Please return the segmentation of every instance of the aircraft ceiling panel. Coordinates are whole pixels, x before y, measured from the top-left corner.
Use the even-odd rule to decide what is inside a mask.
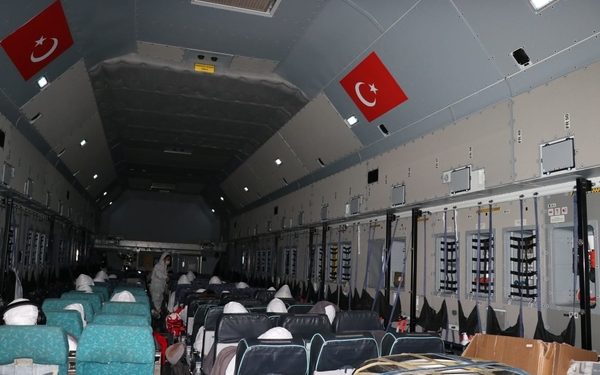
[[[512,74],[519,71],[519,67],[511,55],[512,51],[523,47],[533,63],[544,59],[599,31],[600,27],[600,2],[596,0],[560,1],[540,12],[536,13],[528,1],[487,1],[453,0],[471,26],[497,66],[505,76]]]
[[[201,50],[277,60],[283,59],[295,43],[299,39],[327,1],[323,0],[282,1],[273,17],[265,17],[192,4],[189,0],[181,1],[145,0],[136,2],[136,20],[138,40]]]
[[[409,98],[407,101],[377,119],[377,123],[384,123],[391,133],[420,120],[502,79],[495,67],[490,62],[485,52],[450,2],[435,1],[420,3],[376,43],[373,48]],[[361,128],[369,127],[369,133],[379,133],[377,127],[373,127],[357,110],[348,95],[338,82],[372,50],[368,50],[350,67],[345,70],[324,90],[344,118],[350,115],[358,115],[359,123],[352,128],[363,144],[368,144],[374,137],[362,132]],[[431,20],[436,20],[433,28]],[[418,38],[408,36],[417,34]],[[352,112],[346,112],[353,107]],[[405,137],[404,142],[410,140]],[[379,134],[375,138],[380,138]]]
[[[352,133],[325,95],[320,95],[302,109],[281,129],[280,133],[302,162],[305,168],[312,172],[323,167],[318,161],[319,157],[326,165],[350,153],[358,150],[361,146],[360,142]],[[335,147],[331,147],[334,139]]]
[[[40,117],[34,122],[34,126],[51,146],[54,151],[58,153],[64,148],[78,148],[80,139],[73,144],[66,143],[66,139],[79,128],[92,116],[97,113],[96,103],[87,72],[81,59],[63,74],[51,83],[22,107],[23,114],[30,120],[39,113]],[[103,137],[97,142],[106,142]]]
[[[387,29],[404,16],[414,5],[421,0],[379,0],[375,1],[371,0],[353,0],[353,2],[365,12],[375,19],[383,29]]]
[[[280,133],[276,133],[251,156],[247,161],[254,171],[259,171],[262,179],[269,193],[281,188],[307,174],[309,172],[279,134]],[[280,166],[275,163],[276,159],[281,161]]]
[[[308,29],[303,37],[299,40],[286,58],[279,66],[276,72],[296,85],[310,98],[314,98],[340,71],[349,64],[377,38],[383,33],[374,22],[349,2],[342,0],[330,0],[326,6]]]
[[[137,0],[62,0],[64,8],[77,48],[85,58],[86,67],[91,68],[103,60],[134,52],[136,47],[135,22],[136,6]]]

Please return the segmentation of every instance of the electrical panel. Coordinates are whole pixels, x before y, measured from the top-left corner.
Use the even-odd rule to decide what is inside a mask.
[[[405,194],[405,189],[406,189],[405,185],[397,185],[392,187],[391,198],[391,206],[394,207],[403,205],[406,203]]]
[[[542,175],[547,175],[562,171],[567,171],[575,168],[575,156],[574,137],[569,137],[540,145],[540,166]]]

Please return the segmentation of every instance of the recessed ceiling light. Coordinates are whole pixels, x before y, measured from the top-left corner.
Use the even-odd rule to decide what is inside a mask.
[[[106,196],[107,194],[106,190],[104,193],[103,191],[103,196]]]
[[[211,209],[211,212],[214,213],[215,213],[215,209]]]
[[[83,138],[80,142],[81,147],[84,147],[87,143],[88,142],[84,139]]]
[[[98,174],[94,174],[93,177],[94,180],[98,178]]]
[[[37,83],[40,88],[44,88],[48,83],[48,81],[45,76],[41,76],[38,80]]]
[[[350,117],[346,119],[346,123],[350,126],[351,126],[355,125],[358,121],[357,117],[355,116],[350,116]]]
[[[250,189],[246,186],[242,189],[246,192],[250,191],[248,190]]]
[[[220,200],[223,201],[225,200],[223,196],[220,196]]]
[[[274,159],[276,160],[274,161],[277,166],[281,165],[282,164],[282,160],[280,158],[276,158],[278,159]]]
[[[109,205],[112,205],[114,203],[111,201],[110,200]]]
[[[530,2],[535,10],[540,10],[545,7],[558,0],[530,0]]]

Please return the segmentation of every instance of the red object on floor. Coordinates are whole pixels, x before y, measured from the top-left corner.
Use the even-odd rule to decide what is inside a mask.
[[[165,355],[168,344],[167,339],[159,333],[155,331],[154,330],[153,335],[153,336],[155,340],[158,344],[160,348],[161,356],[161,365],[164,365],[166,361],[166,355]]]

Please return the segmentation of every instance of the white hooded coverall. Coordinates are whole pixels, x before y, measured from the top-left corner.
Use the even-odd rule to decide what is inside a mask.
[[[167,269],[168,267],[164,260],[166,256],[171,255],[167,252],[164,252],[161,256],[158,262],[154,267],[151,274],[150,288],[150,292],[153,304],[156,311],[160,312],[162,305],[167,285],[168,274]]]

